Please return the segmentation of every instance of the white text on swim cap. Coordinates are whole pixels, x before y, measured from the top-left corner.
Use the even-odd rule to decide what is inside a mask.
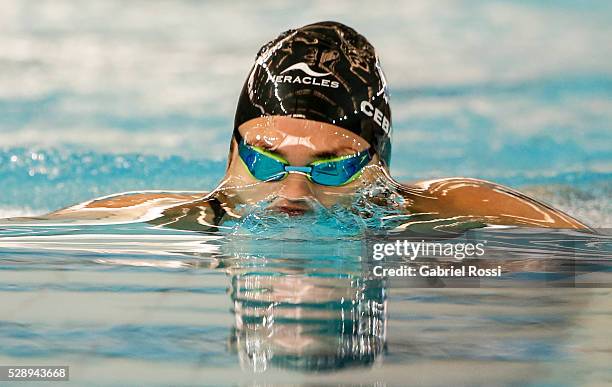
[[[339,82],[325,78],[319,79],[332,73],[325,73],[314,71],[304,62],[300,62],[290,66],[281,72],[281,75],[275,75],[269,74],[268,76],[268,80],[277,84],[284,83],[294,83],[317,86],[335,88],[339,88]],[[300,77],[301,76],[282,75],[289,71],[301,71],[308,75]]]
[[[385,116],[382,111],[377,108],[374,108],[372,104],[369,101],[365,100],[361,102],[361,111],[366,115],[373,118],[375,123],[382,128],[384,132],[388,134],[389,130],[390,123],[389,119]]]

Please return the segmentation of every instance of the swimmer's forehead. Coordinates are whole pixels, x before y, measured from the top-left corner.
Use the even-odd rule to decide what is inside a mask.
[[[249,144],[271,149],[276,149],[286,146],[298,145],[307,147],[318,154],[331,155],[339,155],[367,149],[370,145],[366,140],[346,129],[330,124],[311,120],[281,116],[267,116],[253,119],[246,122],[239,127],[239,131]]]

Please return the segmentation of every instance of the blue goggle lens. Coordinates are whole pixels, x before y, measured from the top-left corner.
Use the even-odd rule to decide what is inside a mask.
[[[285,177],[286,173],[284,169],[284,164],[279,160],[273,158],[265,154],[250,146],[243,143],[239,145],[239,155],[252,175],[259,180],[266,181],[270,181],[279,180]]]

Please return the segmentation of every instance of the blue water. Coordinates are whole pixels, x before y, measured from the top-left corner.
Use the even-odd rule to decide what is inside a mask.
[[[402,182],[453,176],[477,177],[508,185],[557,207],[597,228],[612,227],[612,90],[610,1],[546,1],[376,2],[313,2],[298,9],[291,3],[64,1],[8,1],[0,7],[0,217],[34,215],[111,193],[144,190],[212,190],[223,175],[236,99],[258,47],[286,28],[331,18],[347,23],[366,35],[377,49],[390,86],[393,121],[392,175]],[[488,252],[489,259],[512,262],[517,272],[506,280],[529,285],[474,289],[410,287],[362,278],[363,239],[351,237],[341,224],[317,224],[321,239],[305,241],[311,223],[272,235],[244,236],[242,232],[257,226],[247,220],[239,233],[210,234],[154,228],[147,224],[75,227],[3,228],[0,233],[0,364],[69,364],[76,384],[160,384],[305,383],[401,385],[496,384],[576,385],[612,383],[609,369],[612,304],[609,288],[584,289],[534,288],[548,272],[540,263],[578,257],[593,276],[581,280],[609,284],[609,238],[554,232],[497,230],[486,236],[500,245]]]

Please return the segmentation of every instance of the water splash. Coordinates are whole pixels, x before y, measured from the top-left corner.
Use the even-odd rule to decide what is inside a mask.
[[[236,212],[242,214],[241,219],[233,219],[224,223],[224,226],[229,227],[232,235],[248,235],[262,237],[272,237],[289,240],[312,240],[313,236],[325,236],[329,238],[355,237],[363,235],[367,230],[392,228],[398,219],[406,216],[402,210],[403,198],[388,185],[379,180],[373,184],[357,191],[349,206],[337,204],[327,208],[314,199],[307,199],[308,205],[311,210],[300,216],[291,216],[287,214],[271,210],[274,198],[269,198],[253,204],[241,204],[236,207]]]

